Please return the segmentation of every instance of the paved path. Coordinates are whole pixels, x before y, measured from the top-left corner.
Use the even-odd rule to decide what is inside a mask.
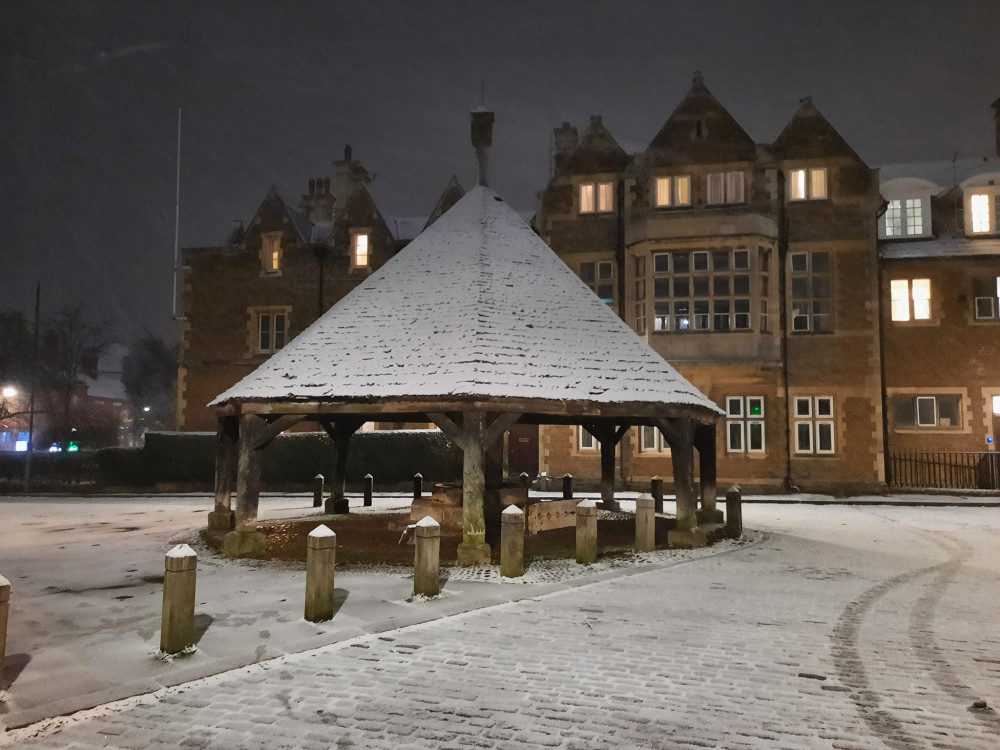
[[[487,748],[528,747],[587,748],[935,748],[959,750],[995,749],[1000,743],[1000,716],[991,708],[973,709],[976,700],[1000,708],[1000,557],[996,553],[1000,513],[987,508],[781,507],[760,505],[745,508],[746,524],[770,532],[764,544],[668,568],[565,590],[279,658],[8,734],[5,740],[25,748]],[[443,607],[448,598],[410,606]]]

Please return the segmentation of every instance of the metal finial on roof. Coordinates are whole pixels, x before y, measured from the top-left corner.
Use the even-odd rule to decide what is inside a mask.
[[[695,86],[704,86],[704,78],[701,70],[696,70],[693,75],[692,84]]]

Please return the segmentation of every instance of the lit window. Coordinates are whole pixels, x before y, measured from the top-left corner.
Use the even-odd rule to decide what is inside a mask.
[[[261,255],[262,273],[275,274],[280,272],[282,255],[281,246],[281,232],[270,232],[261,234]]]
[[[656,207],[690,206],[690,176],[658,177],[656,181]]]
[[[822,397],[795,397],[793,413],[795,418],[794,425],[795,453],[800,454],[833,454],[835,450],[835,422],[833,397],[824,396]]]
[[[893,423],[896,428],[908,429],[917,428],[961,428],[961,397],[957,395],[924,395],[918,396],[902,395],[891,398]]]
[[[283,348],[286,342],[287,328],[287,313],[259,312],[257,316],[257,353],[271,353]]]
[[[613,183],[609,182],[585,183],[579,186],[579,213],[604,213],[613,211]]]
[[[791,331],[798,333],[829,333],[832,329],[832,301],[830,255],[828,252],[799,252],[789,254],[791,269]]]
[[[764,397],[738,397],[726,397],[726,430],[727,452],[734,453],[742,452],[757,453],[765,453]]]
[[[902,205],[900,200],[893,200],[889,202],[885,215],[885,235],[889,237],[898,236],[902,235],[902,212],[901,207]]]
[[[973,233],[987,233],[991,231],[990,215],[989,196],[985,194],[975,194],[971,196],[970,203]]]
[[[884,236],[889,237],[924,235],[923,212],[923,199],[917,199],[898,199],[889,201],[884,217]]]
[[[731,204],[744,202],[744,172],[728,172],[726,173],[716,173],[708,175],[708,193],[707,200],[708,204]]]
[[[827,168],[817,168],[815,169],[803,169],[789,170],[788,188],[789,200],[795,201],[802,200],[816,200],[828,198],[827,181]]]
[[[922,201],[919,199],[906,199],[905,204],[906,230],[907,235],[918,235],[923,233],[923,220]]]
[[[913,320],[930,320],[930,300],[931,288],[929,279],[898,279],[890,281],[891,305],[891,317],[894,322],[903,322]]]
[[[368,267],[370,262],[370,252],[369,233],[359,232],[353,235],[352,246],[352,266],[356,268]]]
[[[578,442],[579,450],[584,451],[598,450],[601,444],[595,439],[593,435],[582,426],[578,426]]]

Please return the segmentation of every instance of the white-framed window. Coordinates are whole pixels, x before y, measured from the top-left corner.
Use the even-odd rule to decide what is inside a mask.
[[[366,268],[370,266],[370,255],[371,251],[370,244],[370,234],[366,231],[354,231],[352,235],[351,250],[352,268]]]
[[[990,233],[994,222],[996,218],[991,216],[990,196],[987,194],[972,194],[970,198],[971,233]]]
[[[260,257],[262,274],[275,275],[280,274],[282,262],[281,231],[261,233],[261,253]]]
[[[288,324],[288,313],[269,310],[259,310],[254,313],[256,321],[256,353],[270,354],[283,348],[287,340]]]
[[[883,220],[885,237],[917,236],[924,234],[924,199],[918,198],[914,199],[895,199],[889,201]]]
[[[744,178],[744,173],[740,171],[708,174],[708,186],[707,203],[711,205],[745,203]]]
[[[613,182],[597,182],[595,183],[584,183],[579,186],[579,210],[580,214],[591,213],[604,213],[613,211]]]
[[[827,168],[814,168],[806,169],[790,169],[788,177],[788,196],[790,201],[811,200],[819,200],[828,198],[827,181]]]
[[[831,279],[831,260],[829,252],[795,252],[788,254],[791,270],[791,330],[795,333],[827,333],[832,331],[832,313],[833,301]]]
[[[646,335],[646,307],[645,303],[637,303],[635,306],[635,321],[634,330],[639,335]]]
[[[589,261],[580,263],[579,272],[580,279],[607,304],[611,305],[614,301],[614,265],[613,261]]]
[[[931,319],[931,283],[929,279],[895,279],[890,281],[891,313],[891,319],[895,322],[901,322],[927,320]]]
[[[689,175],[679,175],[675,176],[657,177],[655,181],[655,206],[660,207],[678,207],[691,205],[691,179]]]
[[[640,453],[670,453],[670,446],[663,437],[658,428],[651,426],[639,426],[639,449]]]
[[[764,398],[757,396],[731,396],[726,398],[726,450],[731,453],[762,453],[766,451],[764,411]]]
[[[578,426],[578,449],[581,451],[594,451],[600,449],[600,444],[593,435],[582,426]]]
[[[987,280],[978,278],[974,283],[974,313],[976,321],[1000,320],[1000,276]]]
[[[793,404],[795,453],[800,454],[835,454],[835,425],[834,400],[832,396],[817,396],[815,397],[794,397]]]
[[[653,331],[748,331],[752,329],[750,257],[747,248],[663,252],[653,254]]]
[[[891,398],[892,417],[894,426],[900,429],[925,428],[951,429],[962,427],[962,397],[956,394],[942,394],[940,395],[896,395]]]

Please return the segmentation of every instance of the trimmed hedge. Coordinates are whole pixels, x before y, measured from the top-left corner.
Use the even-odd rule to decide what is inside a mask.
[[[347,482],[361,483],[365,474],[371,473],[379,486],[407,483],[419,471],[427,482],[458,481],[462,472],[462,453],[438,430],[396,430],[356,433],[350,441],[347,468]],[[157,484],[184,483],[210,484],[214,481],[215,433],[175,433],[147,433],[145,446],[139,449],[109,448],[97,451],[96,459],[100,472],[100,483],[105,486],[151,486]],[[265,485],[308,484],[317,473],[332,478],[335,456],[334,442],[324,433],[287,433],[278,436],[264,451],[261,482]]]

